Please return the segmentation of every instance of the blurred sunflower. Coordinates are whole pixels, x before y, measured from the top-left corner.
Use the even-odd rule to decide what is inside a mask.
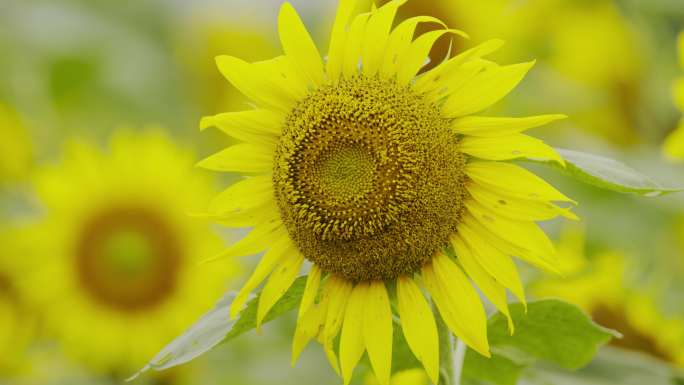
[[[663,147],[664,154],[669,158],[673,160],[684,160],[684,118],[679,122],[679,127],[668,136],[665,141]],[[684,112],[684,77],[680,77],[675,83],[673,87],[673,91],[675,103],[680,111]],[[678,39],[679,61],[681,68],[684,69],[684,32],[681,32]]]
[[[32,158],[32,145],[28,133],[19,116],[15,111],[5,104],[0,103],[0,187],[6,183],[20,180],[28,173]]]
[[[525,296],[511,254],[542,268],[554,270],[554,247],[535,221],[562,216],[576,218],[571,212],[550,202],[573,202],[530,171],[504,161],[528,156],[564,162],[550,146],[520,132],[562,118],[562,114],[517,118],[473,116],[503,98],[520,82],[534,62],[502,66],[481,58],[499,48],[503,42],[493,39],[455,56],[416,78],[435,40],[444,35],[464,35],[458,30],[448,29],[440,20],[427,16],[412,18],[391,29],[397,9],[406,1],[394,1],[374,10],[354,0],[340,1],[325,65],[303,22],[289,2],[280,9],[278,28],[285,55],[252,64],[231,56],[217,56],[219,71],[258,108],[204,117],[200,127],[216,126],[241,142],[200,162],[201,166],[214,170],[239,173],[246,176],[215,198],[209,208],[226,226],[253,227],[252,231],[216,258],[252,254],[267,250],[253,273],[233,301],[230,314],[235,318],[255,288],[266,280],[257,309],[257,326],[293,282],[306,259],[312,263],[300,309],[293,347],[294,360],[311,339],[318,336],[332,365],[347,383],[365,350],[381,384],[389,383],[392,352],[392,310],[387,285],[396,293],[398,311],[407,342],[435,383],[439,372],[437,327],[433,312],[420,287],[426,288],[447,327],[474,350],[489,357],[485,311],[468,275],[504,314],[508,314],[506,288],[523,301]],[[443,28],[412,39],[416,26],[422,22],[436,23]],[[339,366],[333,343],[339,334]]]
[[[638,139],[636,112],[640,103],[641,83],[644,68],[639,37],[630,23],[621,13],[614,0],[596,0],[592,1],[560,0],[531,1],[485,0],[474,1],[460,0],[444,1],[436,0],[411,1],[403,17],[417,16],[429,9],[448,22],[462,26],[474,39],[483,40],[505,35],[513,48],[506,51],[505,59],[514,60],[533,54],[546,69],[551,69],[540,74],[545,82],[554,81],[557,86],[544,92],[555,92],[539,99],[536,105],[548,106],[561,105],[572,112],[573,122],[590,131],[608,138],[611,142],[626,145],[634,143]],[[432,60],[440,60],[452,47],[443,39],[438,49],[432,51]],[[531,102],[525,101],[524,107]]]
[[[25,351],[34,334],[34,318],[27,307],[23,298],[17,288],[17,283],[23,276],[21,268],[17,262],[21,259],[17,241],[19,234],[5,226],[0,234],[0,242],[3,246],[0,252],[0,378],[7,378],[27,368]]]
[[[554,296],[575,304],[581,307],[599,324],[619,331],[624,337],[611,340],[612,345],[629,350],[638,351],[678,366],[684,366],[684,320],[666,317],[659,309],[654,298],[634,287],[630,287],[624,276],[628,268],[625,256],[618,252],[604,252],[587,260],[584,254],[584,237],[582,231],[573,230],[565,232],[558,246],[558,252],[566,262],[559,267],[567,278],[553,278],[543,279],[531,286],[530,291],[537,296]]]
[[[47,212],[44,220],[28,229],[29,237],[34,243],[29,256],[30,273],[26,287],[27,293],[43,312],[48,330],[59,338],[65,351],[99,370],[118,375],[129,375],[197,318],[219,298],[225,287],[227,277],[235,272],[236,264],[206,267],[196,266],[200,258],[221,249],[222,241],[205,222],[186,218],[186,210],[196,210],[201,202],[213,193],[213,182],[204,176],[192,175],[193,153],[177,146],[160,132],[152,131],[142,134],[121,131],[112,136],[108,153],[90,143],[70,141],[60,165],[39,169],[35,178],[38,195]]]

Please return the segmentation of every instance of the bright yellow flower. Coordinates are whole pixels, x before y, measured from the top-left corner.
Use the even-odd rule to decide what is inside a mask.
[[[24,276],[18,262],[21,253],[17,241],[18,234],[13,230],[3,229],[0,233],[0,242],[3,246],[0,252],[0,378],[6,378],[15,374],[24,369],[26,355],[25,351],[34,333],[34,319],[26,306],[24,299],[18,290],[17,283]]]
[[[684,118],[680,122],[679,127],[668,136],[665,141],[663,147],[663,151],[666,156],[671,159],[680,161],[684,160]],[[675,103],[680,110],[680,111],[684,112],[684,77],[681,77],[674,82],[673,90]],[[684,32],[681,32],[678,40],[679,58],[680,66],[684,71]]]
[[[32,158],[32,145],[28,133],[19,116],[10,107],[0,103],[0,187],[7,182],[19,180],[28,173]]]
[[[99,370],[126,376],[130,374],[194,321],[219,298],[225,288],[225,279],[235,272],[235,264],[216,266],[198,266],[198,262],[208,253],[219,251],[223,242],[204,221],[189,219],[186,212],[195,209],[214,192],[211,179],[192,174],[193,154],[177,146],[159,131],[138,134],[122,131],[113,136],[106,152],[87,142],[71,141],[66,149],[63,161],[58,165],[40,169],[35,179],[38,195],[45,208],[45,220],[28,229],[28,237],[33,243],[29,256],[30,275],[25,290],[45,316],[47,327],[60,341],[67,352]]]
[[[472,116],[503,98],[521,81],[534,62],[501,66],[482,58],[498,49],[503,42],[493,39],[462,53],[417,77],[434,42],[442,35],[464,35],[427,16],[412,18],[391,29],[396,10],[405,1],[394,1],[374,10],[360,8],[355,0],[340,1],[325,63],[294,8],[288,2],[281,7],[278,28],[285,55],[252,64],[231,56],[217,56],[218,68],[229,81],[257,105],[255,109],[224,113],[202,119],[201,127],[216,126],[241,142],[199,163],[208,169],[238,173],[246,176],[215,198],[210,209],[229,227],[254,227],[248,235],[218,256],[225,257],[267,252],[232,304],[231,315],[236,317],[255,288],[266,280],[258,305],[257,325],[294,281],[306,259],[312,264],[300,308],[293,349],[294,359],[314,336],[319,338],[333,366],[347,383],[365,350],[380,382],[387,385],[391,370],[393,317],[389,299],[394,297],[407,343],[436,383],[439,370],[436,318],[420,287],[426,288],[445,322],[454,334],[479,353],[489,356],[485,311],[469,276],[502,312],[507,315],[506,288],[523,301],[525,295],[511,255],[551,271],[555,263],[554,247],[535,222],[561,216],[575,218],[571,212],[550,202],[571,200],[527,170],[506,161],[526,156],[564,162],[550,146],[521,132],[563,118],[562,114],[519,118]],[[425,22],[438,23],[443,28],[412,39],[416,25]],[[338,353],[333,347],[336,336],[341,336]]]
[[[584,254],[584,239],[582,234],[575,231],[567,231],[558,246],[559,254],[563,254],[563,258],[575,261],[562,271],[567,278],[553,278],[545,279],[532,285],[531,292],[538,296],[550,296],[557,297],[580,306],[600,324],[618,331],[624,335],[621,339],[612,339],[611,344],[626,349],[639,351],[679,366],[684,366],[684,320],[667,317],[659,309],[653,297],[634,287],[630,287],[624,278],[627,268],[627,262],[623,254],[616,252],[608,252],[597,255],[588,261]]]

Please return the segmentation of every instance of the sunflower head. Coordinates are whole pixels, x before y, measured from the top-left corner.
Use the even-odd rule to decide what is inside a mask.
[[[281,139],[275,151],[273,176],[274,190],[283,221],[294,241],[305,256],[327,272],[338,274],[352,281],[387,280],[418,271],[431,257],[434,251],[446,247],[462,213],[465,193],[465,156],[458,151],[458,138],[448,130],[448,120],[440,118],[438,106],[405,86],[401,87],[394,82],[371,77],[357,76],[313,91],[298,103],[285,119]]]
[[[230,306],[232,317],[239,313],[252,291],[266,280],[258,304],[257,325],[298,276],[305,259],[312,264],[300,310],[293,348],[295,358],[311,338],[319,339],[332,365],[346,382],[365,351],[381,383],[388,383],[391,370],[393,308],[397,308],[408,344],[424,365],[432,381],[436,383],[439,370],[436,321],[420,285],[427,291],[449,329],[482,355],[489,355],[484,308],[470,280],[474,281],[499,309],[507,315],[506,289],[524,301],[522,286],[511,255],[546,269],[555,270],[555,248],[535,222],[561,216],[576,218],[568,209],[555,203],[572,201],[527,170],[505,161],[528,157],[564,162],[550,146],[521,132],[563,118],[560,114],[517,118],[474,116],[507,95],[522,79],[534,62],[502,66],[482,58],[498,49],[503,42],[492,39],[424,69],[425,61],[437,39],[468,36],[429,16],[414,17],[394,25],[395,14],[406,1],[394,0],[380,7],[365,7],[362,1],[340,0],[325,62],[292,5],[284,3],[277,22],[284,55],[252,64],[228,55],[215,59],[222,74],[256,105],[254,109],[203,117],[200,128],[215,126],[241,142],[200,162],[203,167],[244,176],[214,199],[209,209],[225,226],[253,228],[248,235],[219,256],[241,256],[266,251],[260,263]],[[414,37],[418,24],[433,24],[437,29]],[[333,348],[339,336],[339,351]]]
[[[27,245],[28,272],[26,294],[43,311],[48,331],[58,338],[67,352],[97,370],[124,375],[128,375],[210,306],[223,292],[225,282],[236,270],[234,264],[206,267],[196,266],[201,259],[220,248],[222,243],[204,220],[186,217],[188,211],[196,210],[213,191],[212,181],[205,176],[192,175],[193,154],[178,147],[160,131],[142,132],[118,131],[103,150],[93,143],[73,140],[66,147],[63,158],[57,165],[41,167],[34,178],[39,199],[44,206],[44,218],[26,229],[26,239],[42,240]]]

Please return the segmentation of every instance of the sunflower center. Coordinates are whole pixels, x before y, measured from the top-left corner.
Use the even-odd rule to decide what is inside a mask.
[[[282,217],[290,235],[304,255],[327,272],[339,274],[351,280],[390,279],[417,271],[440,249],[446,246],[450,235],[454,233],[463,209],[465,156],[457,151],[458,139],[450,132],[448,120],[441,118],[439,108],[408,88],[375,78],[355,77],[314,90],[294,108],[286,119],[275,157],[273,183]]]
[[[128,206],[117,206],[101,212],[91,218],[85,225],[78,245],[76,261],[76,270],[80,283],[92,298],[105,305],[119,310],[133,312],[154,307],[164,301],[173,291],[177,283],[179,270],[182,259],[181,246],[174,231],[160,215],[153,211],[142,207]]]

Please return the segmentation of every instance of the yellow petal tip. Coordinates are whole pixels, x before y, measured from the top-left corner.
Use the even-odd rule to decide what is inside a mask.
[[[212,116],[201,117],[199,125],[200,131],[203,131],[208,128],[214,126],[214,117]]]

